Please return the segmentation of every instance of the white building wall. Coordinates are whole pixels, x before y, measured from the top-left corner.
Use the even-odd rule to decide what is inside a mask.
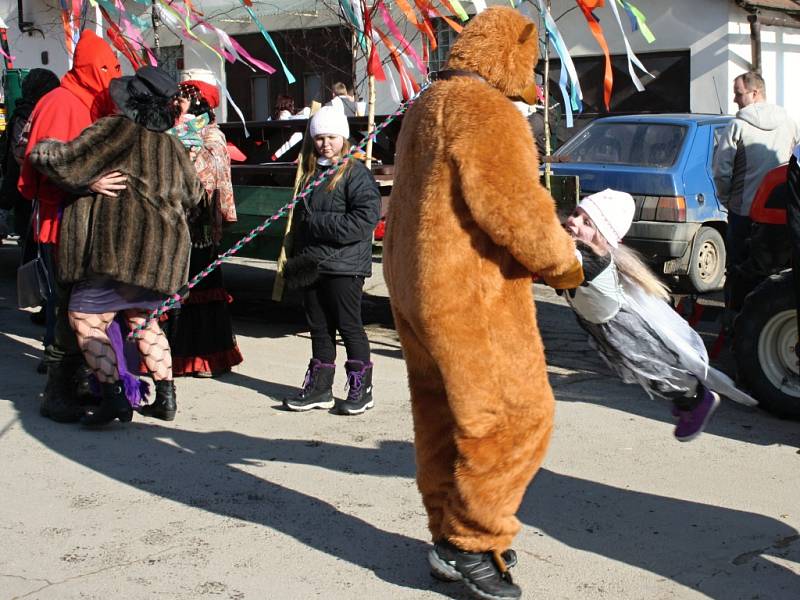
[[[800,79],[797,75],[800,71],[800,29],[795,29],[761,26],[761,45],[762,75],[765,80],[768,101],[785,107],[796,120],[800,121]],[[747,20],[747,14],[737,7],[731,6],[726,38],[729,51],[726,65],[727,73],[725,96],[727,112],[735,113],[737,108],[733,101],[733,79],[750,68],[751,53],[750,38],[750,26]]]
[[[0,15],[6,23],[10,54],[15,57],[14,66],[18,68],[48,68],[60,76],[64,75],[69,68],[60,18],[60,13],[43,0],[23,0],[23,15],[25,21],[32,22],[40,31],[21,33],[18,26],[18,9],[16,0],[0,0]],[[42,62],[42,52],[47,52],[47,65]]]

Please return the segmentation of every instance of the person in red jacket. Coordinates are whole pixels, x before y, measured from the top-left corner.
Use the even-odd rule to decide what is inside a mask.
[[[113,112],[113,105],[108,94],[109,83],[121,75],[121,67],[111,47],[91,30],[84,30],[74,52],[72,69],[62,78],[60,86],[43,96],[36,105],[31,115],[27,146],[18,184],[19,191],[26,198],[37,203],[38,215],[38,227],[34,234],[46,263],[53,293],[48,302],[54,302],[55,311],[49,311],[55,318],[53,343],[46,347],[44,361],[48,368],[48,379],[40,409],[41,415],[60,422],[75,422],[84,414],[77,399],[78,373],[83,361],[75,336],[67,320],[67,310],[70,288],[59,283],[55,266],[59,229],[59,216],[63,203],[70,198],[70,194],[49,181],[35,170],[27,158],[34,146],[43,139],[54,139],[65,142],[72,140],[97,119]],[[125,176],[120,173],[109,173],[95,181],[88,187],[93,192],[112,196],[125,187]]]

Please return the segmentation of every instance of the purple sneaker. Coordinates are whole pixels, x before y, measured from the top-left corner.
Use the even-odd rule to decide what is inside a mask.
[[[699,404],[691,410],[674,410],[672,413],[678,417],[678,422],[674,431],[674,435],[676,439],[682,442],[690,441],[694,439],[703,432],[711,416],[719,404],[720,398],[718,394],[710,390],[704,389],[702,398]]]

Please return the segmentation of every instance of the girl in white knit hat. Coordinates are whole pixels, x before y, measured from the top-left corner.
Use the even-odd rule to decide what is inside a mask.
[[[335,413],[346,415],[361,414],[372,407],[372,367],[369,342],[361,319],[361,299],[365,277],[372,273],[372,234],[380,217],[381,203],[379,188],[371,173],[361,161],[353,157],[340,166],[294,209],[295,220],[293,256],[286,265],[284,276],[290,287],[302,287],[304,307],[312,341],[312,355],[303,385],[297,394],[284,400],[284,406],[291,411],[305,411],[316,408],[333,409]],[[301,157],[305,168],[305,184],[315,180],[319,173],[338,163],[350,151],[348,122],[344,113],[332,107],[322,107],[312,118],[308,127],[313,149]],[[341,336],[348,359],[345,364],[349,394],[342,400],[334,400],[332,390],[335,368],[337,331]]]
[[[679,441],[690,441],[702,432],[719,402],[718,392],[744,405],[755,405],[756,401],[736,388],[730,378],[709,366],[705,345],[699,335],[668,304],[668,290],[633,252],[620,244],[634,217],[636,203],[628,193],[607,189],[583,199],[564,225],[577,242],[577,253],[582,261],[585,279],[581,286],[567,294],[568,301],[576,313],[580,324],[590,335],[593,343],[610,367],[627,383],[639,383],[651,397],[655,395],[673,401],[673,415],[678,419],[674,434]]]

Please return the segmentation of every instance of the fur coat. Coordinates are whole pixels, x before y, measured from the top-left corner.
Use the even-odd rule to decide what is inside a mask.
[[[153,132],[124,117],[116,116],[101,119],[68,144],[49,139],[39,143],[28,157],[37,170],[76,196],[63,209],[58,256],[59,277],[67,283],[95,277],[103,277],[167,294],[175,293],[187,280],[190,243],[185,211],[198,203],[202,196],[202,187],[188,153],[178,139],[167,134]],[[87,192],[90,182],[112,171],[119,171],[127,176],[127,186],[115,198]]]
[[[538,40],[534,24],[512,8],[493,7],[472,18],[453,45],[445,73],[427,89],[405,115],[397,144],[393,190],[390,198],[384,247],[384,272],[407,367],[414,419],[418,485],[427,511],[432,540],[446,539],[466,551],[506,550],[519,527],[515,513],[527,485],[543,459],[551,431],[554,402],[546,370],[544,349],[537,327],[531,277],[536,273],[554,287],[576,287],[583,279],[573,241],[559,223],[551,195],[540,185],[536,149],[529,125],[511,100],[532,87]]]

